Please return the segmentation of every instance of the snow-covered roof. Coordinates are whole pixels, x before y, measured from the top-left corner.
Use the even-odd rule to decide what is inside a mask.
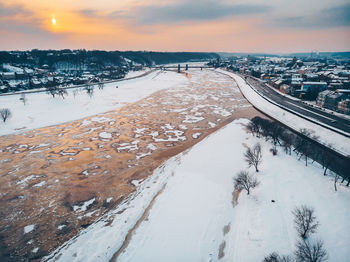
[[[327,85],[327,83],[325,82],[303,82],[303,85]]]

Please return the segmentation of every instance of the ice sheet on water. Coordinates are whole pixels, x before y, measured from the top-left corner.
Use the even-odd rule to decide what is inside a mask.
[[[77,212],[86,211],[96,200],[96,198],[93,198],[89,200],[84,202],[80,205],[75,205],[73,206],[73,210]]]

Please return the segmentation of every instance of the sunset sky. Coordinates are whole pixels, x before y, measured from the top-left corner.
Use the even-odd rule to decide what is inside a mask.
[[[71,48],[118,50],[188,51],[263,52],[309,52],[314,50],[323,51],[350,51],[350,0],[344,0],[244,0],[151,0],[147,1],[129,0],[0,0],[0,50],[54,49]]]

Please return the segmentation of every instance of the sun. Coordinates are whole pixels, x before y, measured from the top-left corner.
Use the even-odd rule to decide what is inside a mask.
[[[55,26],[56,24],[56,19],[54,18],[52,18],[51,22],[53,23],[51,24]]]

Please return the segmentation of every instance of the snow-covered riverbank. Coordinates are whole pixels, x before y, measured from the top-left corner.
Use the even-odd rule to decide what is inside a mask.
[[[79,119],[119,108],[126,104],[135,102],[157,91],[175,86],[188,81],[184,75],[171,72],[164,72],[156,71],[144,77],[126,81],[106,84],[102,90],[95,88],[93,97],[90,97],[83,88],[71,89],[67,90],[68,94],[64,99],[56,96],[55,98],[45,93],[32,93],[26,95],[26,105],[20,99],[22,95],[0,96],[0,108],[8,108],[12,113],[12,117],[8,119],[4,124],[1,120],[0,127],[0,135],[3,135],[21,132],[37,128],[59,124]]]
[[[293,155],[289,156],[280,150],[276,157],[269,152],[271,145],[262,139],[255,138],[246,133],[244,126],[248,121],[243,119],[233,122],[202,141],[189,150],[169,160],[148,179],[140,183],[137,193],[128,201],[120,206],[102,220],[92,225],[69,243],[55,256],[60,261],[108,261],[123,244],[124,239],[130,229],[134,228],[130,241],[118,258],[119,261],[219,261],[219,252],[222,261],[261,261],[265,255],[273,251],[289,254],[293,252],[297,237],[293,224],[293,216],[291,212],[298,205],[305,204],[314,207],[320,225],[316,236],[323,240],[329,256],[329,261],[346,262],[349,258],[347,245],[350,241],[350,236],[347,232],[350,225],[347,213],[350,207],[350,189],[341,185],[335,193],[331,178],[322,176],[322,168],[316,163],[306,166]],[[257,141],[263,145],[263,163],[257,176],[261,183],[248,197],[243,191],[236,206],[232,205],[233,178],[239,171],[247,168],[243,158],[243,152]],[[138,227],[134,227],[144,213],[153,198],[153,205]],[[163,186],[166,185],[162,193],[154,199]]]

